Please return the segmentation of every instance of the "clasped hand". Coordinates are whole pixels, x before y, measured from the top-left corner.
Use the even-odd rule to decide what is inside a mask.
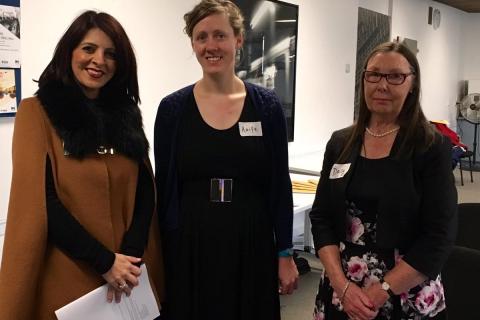
[[[350,319],[359,320],[369,320],[374,319],[377,315],[379,310],[385,303],[388,299],[388,295],[381,287],[379,283],[374,284],[363,290],[355,284],[351,283],[343,298],[343,305],[345,313],[349,316]]]
[[[112,303],[114,296],[116,302],[120,303],[122,292],[129,296],[133,288],[138,285],[138,278],[141,273],[141,269],[135,265],[141,261],[142,259],[121,254],[115,252],[115,260],[109,271],[102,275],[108,284],[107,301]]]

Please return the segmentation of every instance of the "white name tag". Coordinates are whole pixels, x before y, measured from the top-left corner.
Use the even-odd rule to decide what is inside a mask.
[[[239,130],[240,134],[242,137],[253,136],[263,136],[261,122],[239,122]]]
[[[332,179],[338,179],[344,177],[344,176],[348,171],[351,165],[351,163],[346,163],[348,164],[334,164],[330,172],[330,174],[329,178]]]

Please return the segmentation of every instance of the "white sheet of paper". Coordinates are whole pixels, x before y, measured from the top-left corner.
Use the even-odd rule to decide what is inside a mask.
[[[139,278],[139,285],[132,290],[132,294],[128,298],[124,293],[120,303],[113,302],[109,304],[106,299],[107,291],[107,284],[96,289],[54,312],[59,320],[82,320],[86,319],[93,320],[150,320],[154,319],[160,315],[159,309],[149,282],[146,266],[144,263],[141,267],[142,272]]]

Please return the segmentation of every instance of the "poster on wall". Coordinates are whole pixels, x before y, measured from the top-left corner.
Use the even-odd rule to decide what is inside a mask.
[[[0,0],[0,73],[1,77],[0,82],[0,118],[5,117],[12,117],[16,115],[17,109],[21,99],[21,71],[20,48],[20,0]]]
[[[0,5],[0,68],[20,68],[20,7]]]
[[[17,111],[16,89],[15,80],[15,75],[14,70],[10,69],[0,69],[0,114],[13,113]]]
[[[294,123],[295,85],[298,18],[298,6],[286,2],[269,0],[234,0],[235,4],[239,7],[244,15],[246,32],[244,45],[237,58],[236,74],[243,80],[271,89],[277,94],[284,109],[287,125],[288,140],[293,142]]]

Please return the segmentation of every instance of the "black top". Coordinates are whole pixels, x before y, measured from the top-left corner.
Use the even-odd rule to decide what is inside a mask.
[[[263,139],[267,153],[270,159],[267,169],[270,174],[270,189],[268,193],[268,210],[273,220],[276,243],[278,252],[292,246],[293,202],[292,197],[291,183],[288,168],[288,149],[285,119],[281,105],[278,98],[273,91],[244,81],[245,88],[254,109],[258,113],[258,118],[262,123]],[[162,229],[168,229],[172,230],[178,227],[179,207],[178,207],[180,196],[178,192],[178,171],[176,157],[181,129],[180,123],[190,105],[189,101],[193,94],[194,85],[190,85],[173,93],[162,99],[157,114],[155,122],[154,150],[155,156],[155,173],[159,222]],[[166,246],[174,247],[172,240],[168,243],[164,242],[164,251]]]
[[[177,154],[180,202],[179,228],[173,231],[165,230],[166,239],[177,239],[178,247],[174,250],[165,250],[167,295],[167,300],[162,311],[166,319],[182,320],[213,319],[246,320],[263,319],[279,319],[277,258],[274,235],[274,219],[269,213],[268,206],[270,185],[269,154],[266,150],[264,136],[244,136],[240,134],[241,123],[260,125],[259,117],[249,97],[246,97],[239,121],[230,128],[221,131],[210,127],[202,118],[192,93],[180,126]],[[210,184],[212,178],[231,179],[233,185],[232,202],[210,202]]]
[[[408,159],[396,159],[399,137],[403,134],[401,129],[391,150],[390,169],[384,173],[378,204],[379,216],[377,222],[376,241],[381,247],[402,249],[406,253],[403,259],[415,269],[433,279],[438,275],[443,264],[446,260],[454,242],[456,231],[457,194],[451,167],[451,143],[437,133],[433,143],[426,151],[417,151]],[[337,244],[345,238],[346,190],[357,162],[362,142],[356,141],[353,149],[344,163],[351,165],[343,177],[329,178],[332,167],[336,164],[353,128],[350,127],[334,132],[326,147],[320,181],[310,215],[315,246],[317,250],[326,245]]]
[[[378,206],[383,193],[389,172],[396,169],[395,161],[389,157],[378,159],[370,159],[358,156],[346,191],[345,234],[345,241],[342,241],[339,247],[341,266],[347,279],[363,289],[381,281],[389,271],[393,269],[404,253],[396,248],[379,246],[376,241],[377,229],[377,222],[383,213]],[[392,294],[389,298],[379,309],[377,320],[394,319],[445,319],[445,300],[444,291],[440,276],[435,279],[428,279],[416,286],[398,295]],[[349,317],[343,310],[340,300],[334,297],[330,281],[326,275],[321,274],[314,315],[314,319],[345,320]],[[435,299],[431,299],[434,295]]]

